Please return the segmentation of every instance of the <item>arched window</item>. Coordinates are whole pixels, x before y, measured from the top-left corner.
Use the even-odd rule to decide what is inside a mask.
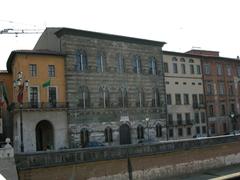
[[[85,128],[83,128],[80,133],[81,146],[84,147],[89,143],[89,131]]]
[[[78,107],[80,107],[84,109],[88,107],[90,107],[90,94],[88,88],[84,86],[80,87],[79,88],[79,95],[78,93],[79,98]]]
[[[106,127],[108,128],[105,128],[104,135],[105,133],[105,142],[112,142],[113,141],[112,134],[112,129],[110,127]]]
[[[144,129],[142,125],[138,125],[137,130],[137,138],[139,139],[143,139],[144,137]]]
[[[133,72],[139,74],[141,73],[142,69],[140,56],[136,55],[134,55],[133,58]]]
[[[99,52],[97,55],[96,63],[97,67],[97,72],[105,72],[106,70],[106,57],[104,53],[103,52]]]
[[[88,64],[87,59],[87,55],[85,51],[83,50],[77,50],[76,55],[76,62],[75,67],[76,71],[85,71],[87,68]]]
[[[136,106],[139,107],[144,107],[144,106],[145,102],[144,104],[145,100],[144,97],[144,93],[143,89],[139,89],[137,93]]]
[[[162,126],[158,123],[156,126],[156,137],[162,137]]]
[[[99,106],[105,108],[110,107],[110,97],[109,93],[108,88],[104,87],[100,87],[99,90],[100,95],[99,98]]]
[[[125,72],[125,64],[124,59],[122,54],[117,54],[116,60],[117,70],[118,73],[122,73]]]
[[[154,88],[153,90],[152,99],[152,106],[155,107],[160,107],[160,97],[158,88]]]
[[[118,101],[119,107],[126,108],[124,107],[128,107],[128,96],[126,88],[120,88],[119,91]]]
[[[149,60],[149,74],[154,75],[158,74],[157,73],[157,66],[155,57],[150,57]]]

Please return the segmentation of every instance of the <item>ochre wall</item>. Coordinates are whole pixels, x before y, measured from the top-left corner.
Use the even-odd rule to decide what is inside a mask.
[[[240,163],[240,142],[238,142],[216,145],[208,147],[188,150],[165,153],[155,155],[130,158],[130,162],[126,159],[93,162],[71,165],[43,168],[21,171],[19,171],[19,176],[21,180],[61,179],[62,180],[74,179],[78,180],[91,179],[129,179],[129,172],[133,179],[157,179],[172,176],[177,176],[192,173],[206,169],[216,168],[232,164]]]
[[[20,54],[16,55],[14,60],[12,64],[13,78],[15,80],[18,72],[23,72],[23,79],[25,80],[29,80],[29,86],[37,86],[39,89],[39,95],[40,93],[39,100],[41,102],[48,102],[48,98],[47,89],[42,87],[42,84],[48,80],[51,79],[51,86],[56,86],[57,88],[57,102],[65,102],[65,86],[64,61],[64,57],[62,56],[44,55],[24,55]],[[29,64],[36,64],[37,66],[37,76],[33,77],[30,75],[29,70]],[[55,65],[55,77],[48,77],[48,65]],[[28,102],[28,92],[24,90],[24,102]],[[13,92],[14,101],[16,101],[16,97],[17,91]]]

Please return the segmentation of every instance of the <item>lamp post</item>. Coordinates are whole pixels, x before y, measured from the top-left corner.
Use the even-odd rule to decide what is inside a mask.
[[[149,117],[146,117],[145,119],[147,123],[147,127],[148,135],[148,143],[149,141],[149,119],[150,121]]]
[[[23,133],[23,125],[22,121],[23,121],[22,115],[23,109],[23,92],[25,87],[28,87],[29,83],[29,81],[27,80],[24,81],[23,78],[23,74],[22,72],[18,72],[17,75],[17,79],[13,81],[14,88],[18,88],[18,91],[17,100],[19,104],[20,114],[20,137],[21,145],[20,143],[21,152],[24,152]]]
[[[236,120],[237,122],[236,118],[236,114],[233,112],[231,112],[229,116],[231,119],[233,132],[235,135],[236,127]]]

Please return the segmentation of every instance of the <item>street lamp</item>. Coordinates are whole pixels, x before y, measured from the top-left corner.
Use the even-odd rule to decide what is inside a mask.
[[[236,120],[237,116],[234,112],[231,112],[229,116],[231,118],[232,126],[234,134],[235,134],[236,128],[236,124],[237,118]]]
[[[149,117],[146,117],[145,119],[147,123],[147,127],[148,135],[148,143],[149,141],[149,119],[150,121]]]
[[[18,79],[14,80],[13,84],[14,88],[18,88],[18,91],[17,100],[19,104],[20,112],[20,137],[21,143],[20,148],[21,146],[21,152],[24,152],[23,134],[23,125],[22,121],[23,117],[22,119],[23,103],[23,92],[25,87],[27,88],[29,85],[29,81],[27,80],[24,81],[23,78],[23,74],[22,72],[18,72],[17,74],[17,78]]]

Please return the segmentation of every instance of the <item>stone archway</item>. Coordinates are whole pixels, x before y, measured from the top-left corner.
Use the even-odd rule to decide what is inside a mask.
[[[119,129],[120,133],[120,144],[131,144],[131,138],[130,129],[129,125],[125,124],[122,124],[120,127],[120,131]]]
[[[39,151],[54,149],[54,143],[53,128],[52,124],[48,121],[47,120],[43,120],[39,122],[36,127],[36,150]]]

